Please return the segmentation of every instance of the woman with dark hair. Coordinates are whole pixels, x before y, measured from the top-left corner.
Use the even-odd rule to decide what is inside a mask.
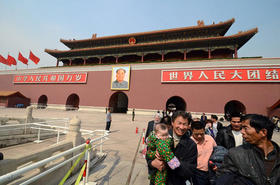
[[[213,121],[209,119],[208,118],[205,122],[205,134],[209,135],[213,137],[215,140],[215,136],[213,128]]]

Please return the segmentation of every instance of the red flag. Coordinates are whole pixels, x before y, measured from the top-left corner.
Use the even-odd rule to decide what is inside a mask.
[[[0,62],[6,65],[12,66],[11,65],[7,60],[8,59],[5,59],[1,54],[0,57]]]
[[[17,65],[17,63],[15,58],[9,55],[8,56],[7,60],[9,64],[16,65]]]
[[[27,65],[28,61],[28,59],[22,56],[22,55],[19,51],[18,60]]]
[[[32,53],[32,51],[30,51],[29,58],[31,60],[36,64],[39,64],[37,63],[41,60],[39,58]]]

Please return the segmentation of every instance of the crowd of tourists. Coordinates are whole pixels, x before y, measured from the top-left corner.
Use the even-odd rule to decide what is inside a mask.
[[[146,132],[145,139],[147,147],[146,158],[148,169],[150,185],[234,185],[280,185],[280,153],[278,144],[272,141],[273,131],[275,127],[275,123],[267,117],[262,115],[254,114],[243,115],[239,113],[232,114],[228,117],[229,125],[227,126],[218,121],[218,117],[212,114],[209,120],[204,113],[200,118],[192,118],[192,114],[182,111],[175,111],[166,114],[158,112],[155,116],[153,120],[149,122]]]

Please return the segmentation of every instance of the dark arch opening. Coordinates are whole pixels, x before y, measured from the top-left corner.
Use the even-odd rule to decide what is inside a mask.
[[[242,114],[246,114],[246,108],[244,104],[237,100],[232,100],[228,102],[225,105],[224,109],[225,119],[229,121],[231,115]]]
[[[76,94],[72,94],[68,96],[66,103],[66,108],[67,112],[69,110],[78,110],[79,108],[79,96]]]
[[[128,107],[128,98],[126,94],[122,92],[115,92],[115,93],[111,95],[109,102],[109,107],[111,108],[111,112],[114,113],[127,113]]]
[[[40,109],[45,109],[47,106],[48,99],[46,95],[41,95],[38,100],[38,103],[37,108]]]
[[[176,111],[180,110],[182,111],[186,111],[186,103],[184,99],[178,96],[174,96],[170,98],[169,98],[166,103],[166,110],[168,110],[168,107],[174,107],[175,105]]]

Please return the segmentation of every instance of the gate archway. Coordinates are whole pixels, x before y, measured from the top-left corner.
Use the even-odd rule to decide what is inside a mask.
[[[180,110],[182,111],[186,111],[186,103],[184,99],[178,96],[174,96],[170,98],[169,98],[166,103],[166,110],[168,110],[168,107],[174,107],[175,104],[176,111]]]
[[[76,94],[73,94],[69,95],[66,101],[66,110],[78,110],[79,108],[79,96]]]
[[[229,119],[231,115],[242,114],[246,114],[246,109],[245,105],[241,102],[237,100],[232,100],[228,102],[225,105],[224,109],[225,119],[229,120]]]
[[[46,95],[41,95],[38,99],[37,108],[41,109],[45,109],[47,106],[48,99]]]
[[[128,98],[126,94],[122,92],[115,92],[115,93],[111,95],[109,102],[109,107],[111,108],[111,112],[114,113],[127,113],[128,107]]]

